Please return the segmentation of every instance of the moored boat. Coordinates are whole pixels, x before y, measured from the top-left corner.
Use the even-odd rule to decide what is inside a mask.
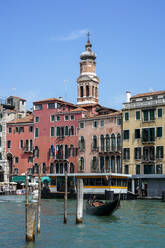
[[[105,203],[101,201],[92,201],[88,200],[86,204],[86,211],[88,214],[97,215],[103,216],[104,215],[110,215],[116,210],[117,210],[120,205],[120,197],[118,197],[118,198],[110,202],[105,202]]]

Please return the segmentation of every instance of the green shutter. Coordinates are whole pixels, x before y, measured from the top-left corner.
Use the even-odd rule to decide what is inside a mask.
[[[150,110],[150,120],[154,120],[155,118],[155,111],[154,110]]]
[[[140,111],[136,111],[136,120],[140,120]]]
[[[162,109],[158,109],[158,117],[162,117]]]

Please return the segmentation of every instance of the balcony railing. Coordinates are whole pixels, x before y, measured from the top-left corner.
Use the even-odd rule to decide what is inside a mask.
[[[99,147],[99,153],[108,153],[121,152],[121,146],[116,146],[112,147]]]
[[[130,109],[139,108],[148,107],[160,105],[165,105],[165,99],[163,98],[161,99],[150,100],[146,101],[136,102],[123,103],[123,109]]]
[[[28,152],[33,153],[33,147],[31,146],[25,146],[23,149],[25,153],[30,153]]]
[[[146,142],[147,144],[150,143],[154,143],[155,141],[155,137],[151,138],[153,139],[144,138],[142,137],[141,141],[143,141],[141,142],[145,144]]]

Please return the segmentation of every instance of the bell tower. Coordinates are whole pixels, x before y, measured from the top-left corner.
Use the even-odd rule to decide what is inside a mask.
[[[96,55],[92,50],[92,44],[90,43],[89,36],[89,32],[88,35],[88,40],[85,46],[85,52],[83,52],[80,56],[81,61],[80,62],[80,75],[77,80],[78,87],[78,91],[77,104],[81,105],[86,104],[91,104],[98,103],[98,91],[99,79],[96,75],[96,65],[95,58],[96,60]]]

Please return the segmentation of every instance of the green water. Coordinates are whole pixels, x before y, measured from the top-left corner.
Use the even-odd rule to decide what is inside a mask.
[[[121,208],[116,211],[113,216],[105,217],[87,216],[84,209],[84,215],[83,224],[79,225],[75,225],[76,201],[72,200],[68,200],[68,220],[67,224],[63,224],[63,200],[42,200],[41,215],[41,231],[40,235],[36,235],[35,243],[25,243],[25,211],[24,204],[19,197],[16,202],[12,198],[12,201],[5,201],[0,196],[0,248],[10,248],[61,248],[90,248],[98,248],[103,247],[120,248],[138,247],[140,248],[165,247],[165,203],[158,201],[154,201],[148,200],[144,201],[140,200],[134,201],[121,201]]]

